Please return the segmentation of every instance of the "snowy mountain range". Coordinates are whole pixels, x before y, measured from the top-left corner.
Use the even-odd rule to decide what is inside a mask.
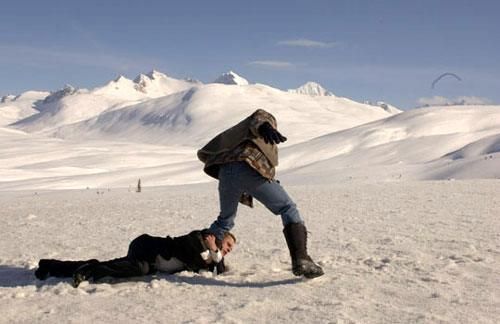
[[[52,93],[44,99],[34,102],[34,108],[39,112],[13,123],[12,127],[28,132],[41,132],[62,138],[109,139],[120,138],[138,142],[197,146],[201,144],[214,133],[230,126],[258,108],[264,108],[273,112],[279,119],[284,131],[291,135],[291,143],[302,141],[334,131],[351,127],[388,116],[394,113],[350,100],[333,96],[320,96],[303,92],[291,93],[260,84],[250,84],[242,77],[231,71],[223,74],[212,83],[208,84],[171,78],[157,71],[140,75],[133,81],[121,76],[105,85],[91,90],[78,89],[68,86]]]
[[[398,109],[385,103],[361,103],[334,95],[316,83],[309,82],[297,89],[284,91],[262,84],[251,84],[233,71],[225,73],[212,83],[204,84],[198,81],[175,79],[157,71],[138,75],[133,81],[121,76],[96,89],[76,89],[69,85],[53,93],[29,91],[18,96],[3,97],[0,104],[0,152],[3,167],[0,171],[0,189],[53,188],[74,188],[102,186],[128,186],[140,176],[151,185],[194,183],[210,181],[202,172],[195,151],[213,136],[260,108],[268,110],[277,117],[279,130],[290,139],[282,146],[279,172],[284,180],[292,182],[296,180],[326,182],[360,178],[380,180],[467,178],[500,178],[498,165],[500,138],[500,106],[433,107],[402,112]]]

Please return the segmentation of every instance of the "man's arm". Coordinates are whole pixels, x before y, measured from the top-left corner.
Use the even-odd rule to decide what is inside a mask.
[[[265,123],[269,123],[273,128],[277,128],[277,122],[274,116],[268,112],[262,109],[258,109],[250,116],[251,120],[250,125],[250,130],[255,137],[259,137],[260,136],[259,131],[259,127],[263,125]]]
[[[214,263],[219,263],[223,258],[222,254],[218,247],[217,247],[215,235],[211,234],[209,234],[203,237],[208,249],[200,254],[203,260],[208,261],[211,259]]]
[[[257,109],[251,116],[250,130],[254,136],[263,138],[266,144],[278,144],[286,141],[288,139],[282,135],[277,129],[277,123],[275,117],[271,114],[262,109]]]

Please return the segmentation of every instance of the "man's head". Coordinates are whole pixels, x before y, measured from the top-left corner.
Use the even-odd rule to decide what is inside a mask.
[[[236,238],[233,234],[229,232],[225,232],[221,245],[220,249],[223,256],[231,252],[234,247],[236,243]]]

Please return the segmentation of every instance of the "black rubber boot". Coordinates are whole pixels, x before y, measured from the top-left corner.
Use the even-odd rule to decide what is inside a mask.
[[[126,257],[120,258],[93,264],[86,264],[76,270],[73,274],[73,287],[78,287],[81,282],[91,279],[95,281],[105,277],[123,278],[139,276],[145,275],[150,271],[149,267],[142,266]]]
[[[306,227],[301,223],[292,223],[285,226],[283,231],[290,253],[292,261],[292,271],[295,276],[303,276],[307,278],[314,278],[323,275],[324,273],[321,267],[315,263],[307,253],[307,234]]]
[[[99,261],[95,259],[78,261],[65,261],[53,259],[41,259],[39,262],[39,266],[35,273],[36,278],[40,280],[45,280],[48,276],[59,277],[72,277],[74,271],[83,265],[88,264],[93,264]]]

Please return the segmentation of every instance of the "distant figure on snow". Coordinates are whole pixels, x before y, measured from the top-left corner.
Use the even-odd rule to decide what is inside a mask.
[[[186,235],[175,237],[157,237],[143,234],[136,238],[130,243],[127,256],[103,262],[94,259],[82,261],[66,261],[51,259],[41,259],[35,275],[38,279],[43,280],[50,276],[57,277],[72,277],[75,289],[83,281],[91,279],[95,281],[105,277],[126,278],[152,274],[158,271],[165,272],[170,274],[186,270],[196,272],[201,270],[214,271],[221,273],[225,272],[224,256],[231,252],[236,242],[235,236],[227,231],[220,240],[206,230],[196,230]]]
[[[295,204],[275,178],[275,168],[278,164],[278,152],[277,145],[287,140],[277,129],[277,123],[275,117],[262,109],[258,109],[248,117],[236,125],[217,135],[197,153],[198,157],[204,164],[204,171],[209,175],[219,180],[219,187],[220,213],[209,229],[220,241],[228,231],[233,228],[239,202],[252,207],[252,196],[261,202],[273,213],[281,216],[284,227],[284,234],[292,260],[292,270],[295,275],[311,278],[323,275],[323,269],[315,263],[307,253],[307,230]]]

